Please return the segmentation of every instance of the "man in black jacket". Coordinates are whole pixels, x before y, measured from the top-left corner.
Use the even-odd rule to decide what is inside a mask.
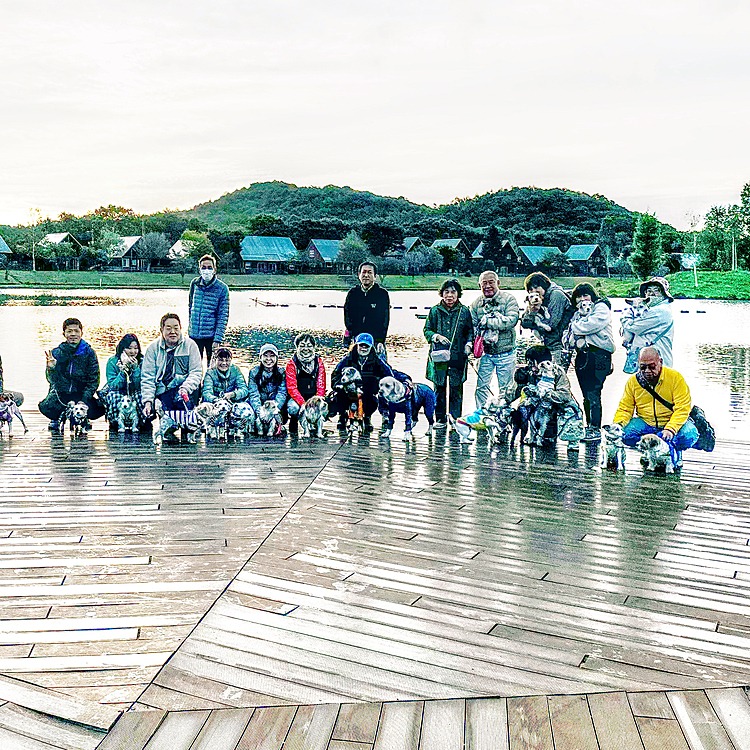
[[[58,431],[60,417],[70,401],[76,402],[83,401],[89,407],[88,420],[96,419],[103,415],[104,409],[95,397],[100,378],[99,364],[96,354],[89,344],[82,339],[83,327],[77,318],[67,318],[63,324],[64,342],[50,352],[46,352],[47,363],[46,376],[50,386],[49,394],[39,405],[40,412],[50,420],[49,430]],[[85,429],[91,429],[89,421]]]
[[[362,262],[357,273],[361,284],[349,290],[344,306],[344,316],[346,329],[344,343],[348,348],[352,340],[362,333],[368,333],[373,337],[378,355],[384,355],[385,349],[384,345],[388,330],[390,314],[390,301],[388,292],[375,282],[377,270],[373,262]]]

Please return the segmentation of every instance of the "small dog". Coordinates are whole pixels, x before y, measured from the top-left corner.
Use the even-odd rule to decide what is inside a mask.
[[[137,432],[139,427],[139,416],[138,407],[135,399],[128,395],[124,395],[120,400],[117,417],[118,427],[118,432],[123,433],[127,431]]]
[[[641,463],[646,470],[655,472],[659,470],[663,469],[666,474],[674,474],[675,467],[670,447],[662,438],[655,434],[649,434],[641,437],[637,445],[638,449],[642,452]]]
[[[299,423],[301,427],[301,433],[303,437],[310,437],[313,433],[319,438],[323,438],[323,425],[328,413],[328,405],[323,397],[315,395],[309,398],[304,404],[299,415]]]
[[[7,423],[8,429],[8,436],[12,435],[12,422],[14,417],[18,418],[24,428],[24,433],[29,432],[21,413],[11,394],[4,392],[0,394],[0,432],[2,432],[3,425]]]
[[[256,431],[262,437],[274,437],[282,434],[283,430],[280,411],[275,401],[269,400],[263,403],[256,417]]]
[[[426,435],[431,435],[433,430],[436,397],[434,391],[424,384],[405,383],[394,377],[386,376],[379,381],[379,388],[378,397],[386,427],[381,433],[381,437],[386,438],[390,436],[394,425],[396,413],[403,413],[405,417],[405,425],[404,440],[409,440],[412,436],[412,429],[418,418],[419,411],[423,410],[428,423]]]
[[[340,382],[340,388],[349,400],[349,407],[345,414],[341,415],[342,420],[346,422],[348,431],[351,432],[355,431],[364,432],[364,411],[362,398],[363,392],[363,384],[361,373],[355,368],[351,367],[347,367],[342,370]]]
[[[232,405],[231,410],[227,416],[228,434],[233,437],[243,439],[252,433],[255,420],[255,416],[253,410],[247,402],[239,402]]]
[[[227,437],[228,429],[228,416],[232,408],[232,404],[223,397],[209,404],[210,410],[207,418],[205,422],[205,427],[208,437],[218,439]]]
[[[179,438],[176,435],[176,431],[180,428],[180,424],[169,415],[164,409],[160,400],[156,399],[154,403],[154,409],[159,419],[158,426],[153,435],[153,440],[155,444],[167,442],[179,442]]]
[[[504,398],[489,399],[485,406],[455,420],[449,413],[448,418],[451,427],[459,434],[460,444],[470,444],[475,438],[477,432],[486,430],[489,434],[488,446],[491,447],[499,443],[503,435],[507,435],[507,431],[511,416],[511,409]]]
[[[537,329],[547,332],[551,332],[552,328],[549,322],[551,319],[551,315],[546,307],[541,306],[535,314],[534,317],[534,321]],[[526,302],[529,309],[533,306],[541,305],[542,299],[540,295],[536,293],[529,293],[525,299]]]
[[[502,397],[488,399],[484,408],[487,413],[485,421],[489,434],[489,445],[492,446],[507,440],[512,419],[512,408],[506,398]]]
[[[572,324],[582,320],[588,316],[593,309],[594,303],[589,300],[579,300],[576,311],[571,319],[571,321],[562,336],[562,352],[563,362],[569,365],[573,355],[577,350],[583,348],[586,342],[583,336],[576,337],[572,329]]]
[[[610,470],[617,471],[625,470],[625,450],[622,438],[623,430],[620,424],[604,425],[605,439],[606,441],[604,454],[602,462],[602,467]]]
[[[60,434],[62,435],[64,431],[64,426],[66,422],[69,424],[71,437],[77,438],[82,436],[87,433],[87,428],[90,427],[88,420],[88,406],[83,402],[78,402],[70,401],[60,418],[59,422],[60,426]]]
[[[621,321],[625,320],[632,321],[638,320],[644,316],[649,309],[644,299],[640,298],[634,298],[630,299],[624,299],[628,307],[622,312]],[[623,346],[628,349],[636,335],[626,331],[621,326],[620,331],[623,341]]]

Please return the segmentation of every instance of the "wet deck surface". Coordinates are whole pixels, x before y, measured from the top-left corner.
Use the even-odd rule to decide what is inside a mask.
[[[534,454],[527,448],[488,454],[485,444],[466,448],[442,434],[408,443],[367,439],[166,446],[158,450],[146,439],[107,437],[100,426],[82,441],[50,437],[39,415],[29,414],[30,433],[0,442],[0,676],[0,748],[74,748],[109,748],[445,748],[750,748],[750,706],[741,687],[750,684],[750,444],[721,442],[713,454],[688,452],[681,479],[644,476],[632,452],[624,476],[600,472],[597,455]]]

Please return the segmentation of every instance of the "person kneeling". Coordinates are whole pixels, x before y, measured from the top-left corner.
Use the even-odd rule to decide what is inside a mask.
[[[331,383],[336,395],[336,409],[339,415],[338,428],[341,432],[347,429],[347,414],[352,403],[353,399],[344,387],[342,380],[345,369],[352,368],[361,376],[361,398],[363,414],[362,429],[367,432],[372,431],[371,417],[377,408],[377,399],[380,379],[387,376],[393,376],[393,372],[389,365],[376,354],[373,337],[367,333],[360,333],[356,338],[354,344],[349,352],[339,363],[334,370],[331,377]]]
[[[663,365],[662,357],[655,347],[646,347],[640,351],[638,363],[639,372],[629,378],[613,421],[623,427],[622,441],[627,446],[635,448],[644,435],[657,435],[668,444],[672,453],[672,461],[676,469],[682,467],[682,452],[695,445],[699,437],[698,429],[689,417],[692,405],[690,392],[684,377],[677,371]]]
[[[288,398],[287,407],[289,418],[289,431],[293,434],[297,433],[300,413],[308,399],[314,396],[326,397],[326,370],[322,359],[317,354],[316,349],[317,343],[316,339],[311,333],[303,332],[294,339],[295,353],[286,366],[285,372],[286,386]]]
[[[583,432],[582,412],[571,391],[567,374],[561,366],[553,362],[550,350],[544,345],[530,347],[526,352],[526,365],[519,366],[514,373],[516,389],[513,399],[521,399],[513,417],[514,429],[513,439],[517,433],[519,426],[523,434],[528,429],[530,434],[526,442],[533,445],[553,444],[558,437],[567,444],[568,451],[576,451]],[[519,420],[523,420],[525,424],[519,424]]]
[[[88,343],[82,338],[83,328],[82,323],[77,318],[67,318],[63,324],[63,334],[66,340],[47,354],[46,377],[50,384],[49,394],[38,406],[40,412],[50,420],[49,429],[54,432],[59,431],[61,417],[66,413],[70,403],[83,403],[89,408],[83,427],[84,432],[91,429],[91,421],[102,416],[105,410],[95,394],[99,384],[100,373],[97,355]]]

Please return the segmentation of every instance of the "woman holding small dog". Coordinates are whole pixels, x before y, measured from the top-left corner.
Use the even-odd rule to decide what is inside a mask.
[[[426,377],[432,382],[436,398],[436,428],[445,427],[447,423],[447,413],[457,419],[462,412],[463,385],[466,380],[468,357],[474,335],[474,331],[470,309],[461,303],[462,289],[461,284],[455,279],[447,279],[438,290],[442,301],[430,309],[424,328],[424,335],[430,347],[427,364]],[[449,388],[450,396],[446,395]]]
[[[261,406],[267,401],[273,401],[278,408],[282,420],[286,422],[286,408],[287,392],[285,374],[278,365],[279,352],[276,346],[270,343],[265,343],[260,349],[259,355],[260,361],[250,372],[248,378],[248,396],[247,400],[256,415],[260,414]]]
[[[298,429],[299,414],[306,401],[313,396],[326,397],[326,370],[322,359],[316,353],[317,341],[314,335],[305,331],[297,335],[294,341],[295,353],[287,364],[285,371],[286,387],[289,398],[287,402],[287,409],[289,416],[289,429],[291,433],[296,433]]]
[[[141,369],[143,357],[139,340],[135,334],[128,333],[124,335],[117,345],[115,354],[107,361],[106,370],[106,402],[107,417],[111,430],[118,430],[118,414],[123,395],[135,399],[138,409],[138,413],[142,414],[142,405],[140,393],[141,385]]]
[[[610,303],[605,299],[599,297],[593,287],[586,282],[576,285],[571,295],[571,302],[576,311],[570,323],[570,329],[575,339],[575,371],[583,397],[583,403],[587,426],[582,441],[587,442],[599,442],[601,438],[602,406],[601,398],[604,382],[612,371],[612,355],[615,350]]]

